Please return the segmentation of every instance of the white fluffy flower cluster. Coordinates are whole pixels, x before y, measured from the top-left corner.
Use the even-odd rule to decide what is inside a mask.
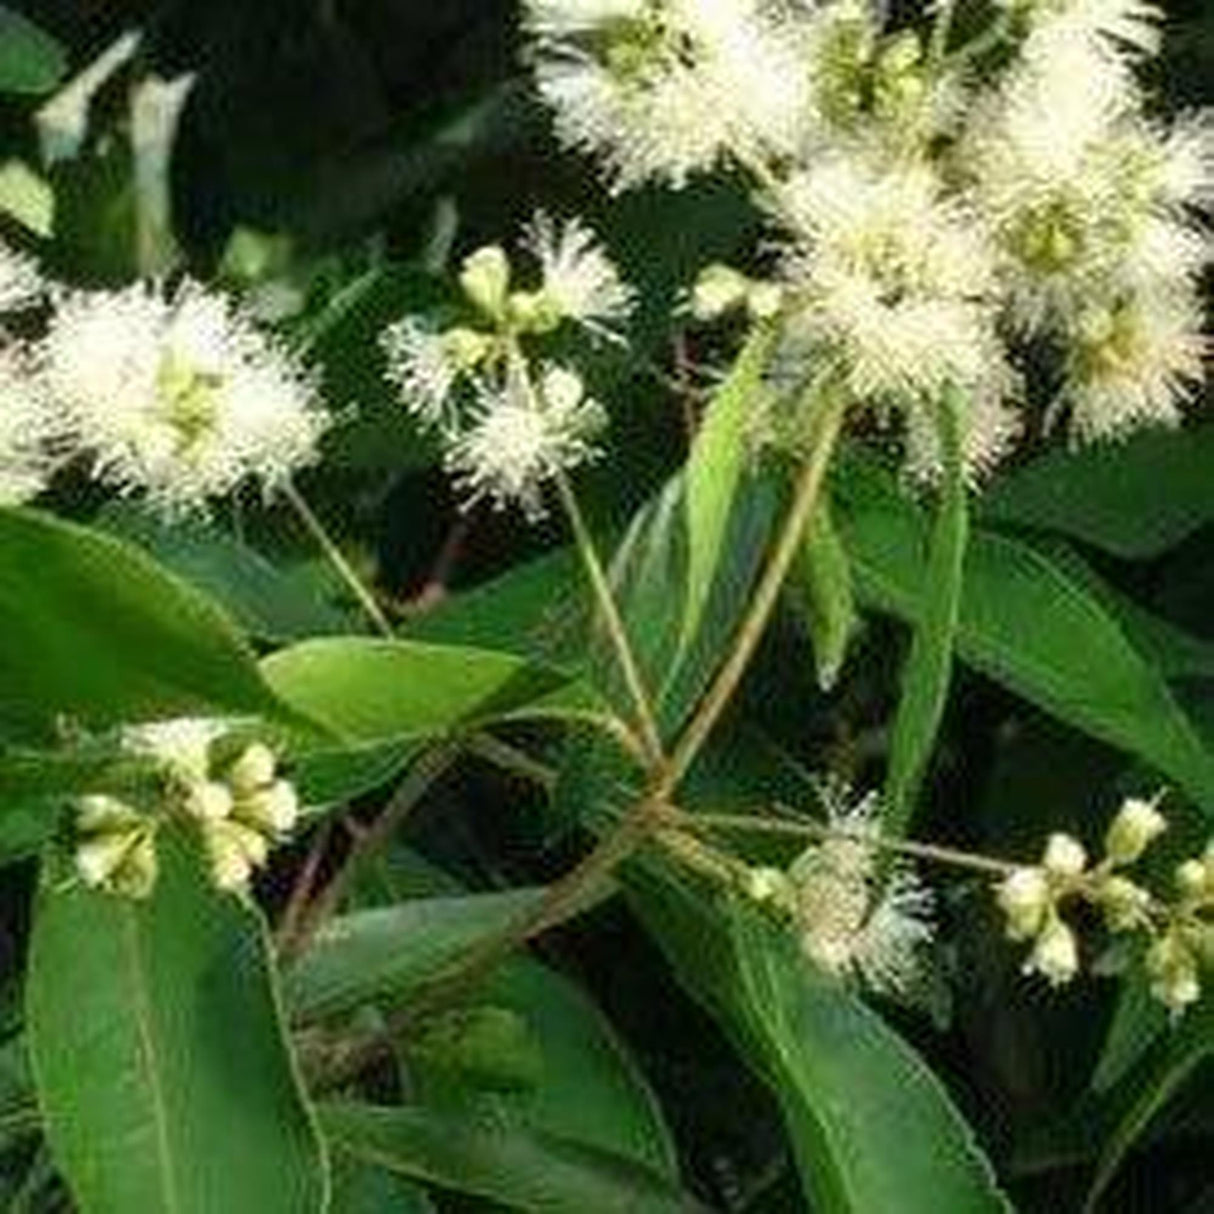
[[[593,439],[606,423],[606,414],[574,371],[550,361],[530,359],[523,346],[571,322],[595,336],[616,340],[632,306],[632,295],[589,229],[575,219],[560,223],[540,212],[527,228],[523,244],[540,271],[535,288],[513,288],[511,263],[500,246],[487,246],[472,253],[463,264],[459,284],[473,312],[472,323],[439,328],[410,316],[390,326],[381,336],[389,379],[398,387],[404,407],[425,426],[436,429],[445,448],[445,463],[469,504],[486,498],[499,508],[515,501],[531,519],[543,515],[542,487],[554,477],[598,457]]]
[[[1197,281],[1211,250],[1199,216],[1214,194],[1212,123],[1199,115],[1169,125],[1149,116],[1137,68],[1159,47],[1159,12],[1143,0],[1000,0],[1010,19],[957,48],[912,25],[890,33],[870,0],[763,3],[758,0],[521,0],[537,82],[565,143],[598,154],[615,189],[657,179],[680,187],[693,172],[730,164],[749,172],[786,245],[779,277],[786,335],[778,365],[781,384],[799,370],[862,407],[904,419],[908,472],[917,479],[937,474],[942,460],[938,409],[946,387],[967,404],[958,420],[964,469],[973,480],[1000,458],[1023,427],[1026,387],[1016,369],[1029,346],[1058,352],[1061,388],[1047,417],[1066,414],[1075,440],[1118,436],[1143,423],[1173,423],[1202,372],[1203,343]],[[716,266],[711,290],[696,291],[697,310],[727,282]]]
[[[228,493],[250,477],[271,491],[296,469],[314,461],[327,416],[313,403],[314,385],[298,363],[223,296],[189,280],[167,295],[154,286],[136,285],[118,291],[69,293],[60,299],[38,352],[48,394],[64,412],[76,448],[92,457],[97,477],[126,493],[145,493],[151,503],[171,514],[204,508],[209,499]]]
[[[171,292],[149,283],[112,291],[70,291],[49,287],[27,260],[0,247],[0,312],[47,296],[52,304],[43,335],[37,338],[5,339],[0,346],[0,504],[18,504],[39,494],[56,468],[77,456],[90,460],[97,478],[125,493],[145,495],[151,504],[170,515],[205,509],[209,501],[254,478],[269,492],[295,469],[313,462],[328,418],[315,402],[313,380],[300,364],[225,296],[188,279]]]
[[[801,126],[810,108],[809,78],[801,62],[798,26],[777,6],[749,0],[523,0],[524,23],[539,91],[554,110],[558,135],[567,144],[602,156],[617,190],[657,178],[681,187],[693,172],[710,169],[725,157],[747,158],[793,152],[803,137]]]

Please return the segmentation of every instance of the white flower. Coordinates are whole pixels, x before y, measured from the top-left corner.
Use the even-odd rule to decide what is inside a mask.
[[[1073,931],[1055,915],[1052,915],[1038,936],[1035,945],[1022,968],[1025,974],[1039,973],[1053,987],[1064,985],[1074,978],[1079,968],[1078,942]]]
[[[98,477],[128,493],[143,492],[153,504],[170,514],[205,508],[208,499],[228,492],[251,476],[269,492],[295,470],[316,460],[318,439],[327,425],[325,414],[313,404],[313,384],[298,363],[222,296],[190,281],[167,296],[148,284],[116,291],[69,294],[59,301],[41,350],[50,391],[65,410],[80,446],[92,455]]]
[[[1117,864],[1129,864],[1138,860],[1150,844],[1167,829],[1167,821],[1157,808],[1159,797],[1149,800],[1138,798],[1126,798],[1106,832],[1105,843],[1106,856]]]
[[[1066,34],[1090,41],[1106,54],[1135,55],[1150,57],[1157,53],[1160,45],[1160,25],[1163,15],[1159,8],[1142,0],[1030,0],[1029,7],[1034,18],[1033,36]]]
[[[123,728],[122,746],[131,753],[154,759],[167,773],[184,786],[190,787],[207,783],[210,772],[210,750],[213,743],[231,729],[231,722],[213,718],[176,718]]]
[[[932,896],[908,864],[895,860],[883,869],[872,841],[879,829],[877,796],[871,793],[852,806],[843,787],[828,785],[821,791],[832,829],[855,837],[834,837],[808,847],[788,871],[795,890],[795,912],[803,951],[819,968],[837,977],[858,976],[874,991],[905,995],[920,974],[920,949],[932,939]]]
[[[0,313],[16,310],[34,302],[46,293],[46,283],[33,259],[13,249],[0,239]]]
[[[1055,832],[1048,837],[1042,860],[1042,867],[1047,876],[1057,881],[1066,882],[1082,876],[1087,864],[1087,856],[1082,844],[1072,836],[1061,832]]]
[[[67,436],[65,419],[49,395],[35,358],[25,346],[14,343],[0,347],[0,506],[15,505],[28,501],[42,491],[65,453]]]
[[[537,212],[526,232],[524,241],[541,263],[543,295],[559,316],[579,322],[597,332],[610,335],[626,321],[633,302],[633,293],[621,281],[615,267],[597,241],[594,233],[574,217],[560,224],[542,212]]]
[[[1144,424],[1176,425],[1180,419],[1180,407],[1203,380],[1206,345],[1198,299],[1182,288],[1167,294],[1142,294],[1120,302],[1094,303],[1076,317],[1071,327],[1068,375],[1063,400],[1069,407],[1071,432],[1079,440],[1118,438]]]
[[[565,144],[603,156],[619,190],[656,178],[681,187],[691,173],[711,168],[730,153],[745,159],[773,150],[791,154],[799,144],[808,103],[809,74],[787,20],[755,0],[524,0],[524,22],[540,92],[554,110],[557,133]]]
[[[543,516],[542,485],[557,474],[597,458],[599,453],[592,441],[607,419],[600,405],[586,396],[580,376],[563,368],[549,364],[532,389],[523,372],[511,375],[502,389],[482,383],[470,425],[452,439],[445,462],[471,503],[488,496],[499,508],[512,501],[519,503],[530,518]]]
[[[1036,937],[1052,904],[1052,894],[1049,881],[1042,868],[1025,866],[1017,868],[1002,881],[996,891],[996,901],[1007,918],[1007,937],[1014,941],[1030,940]]]
[[[403,406],[425,426],[448,428],[452,423],[455,390],[462,379],[472,373],[489,350],[492,338],[473,329],[458,327],[439,331],[417,317],[407,317],[385,329],[380,336],[380,344],[386,356],[388,378],[399,390]]]

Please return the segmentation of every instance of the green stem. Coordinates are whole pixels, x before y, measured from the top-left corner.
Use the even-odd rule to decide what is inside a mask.
[[[653,795],[656,800],[664,803],[681,781],[737,689],[773,613],[781,587],[793,563],[818,502],[845,415],[845,400],[841,393],[828,391],[822,398],[810,449],[795,488],[793,500],[775,545],[730,652],[682,734],[668,763],[663,767]]]
[[[377,603],[373,595],[354,570],[292,482],[288,480],[281,485],[283,493],[324,555],[347,586],[380,633],[388,639],[394,636],[393,628]]]
[[[944,484],[929,549],[919,613],[904,670],[901,694],[893,727],[883,815],[883,832],[896,838],[906,833],[942,720],[951,682],[952,660],[958,624],[968,532],[968,510],[961,441],[962,414],[966,403],[958,390],[951,387],[944,392],[938,411],[939,436],[944,468]]]
[[[561,472],[554,478],[562,505],[570,521],[576,544],[600,613],[635,711],[646,761],[652,767],[664,761],[664,751],[649,697],[622,618],[590,532],[568,480]]]

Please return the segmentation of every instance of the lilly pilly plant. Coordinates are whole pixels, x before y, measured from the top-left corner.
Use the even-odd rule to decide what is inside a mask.
[[[1007,1209],[1014,1161],[988,1158],[945,1087],[878,1010],[915,1017],[961,980],[946,958],[967,939],[954,908],[981,899],[973,933],[1026,947],[1009,999],[1032,1004],[1116,972],[1126,988],[1108,1117],[1086,1200],[1096,1202],[1152,1111],[1212,1046],[1202,978],[1214,955],[1213,757],[1152,659],[1183,665],[1196,651],[1068,555],[983,526],[983,499],[1045,466],[1047,493],[1003,520],[1068,531],[1050,494],[1100,489],[1099,468],[1130,466],[1138,429],[1177,430],[1203,379],[1202,293],[1214,143],[1205,113],[1164,119],[1145,85],[1162,15],[1138,0],[1021,0],[897,15],[854,0],[523,0],[518,18],[525,64],[565,151],[603,169],[606,223],[632,190],[679,192],[716,174],[744,193],[763,236],[744,260],[701,266],[664,322],[697,358],[655,368],[637,330],[642,298],[591,225],[554,205],[460,259],[437,307],[401,309],[354,353],[382,369],[393,412],[437,451],[467,520],[502,512],[573,539],[535,633],[507,580],[424,613],[393,598],[361,554],[332,536],[299,484],[326,473],[352,412],[333,403],[322,337],[358,306],[368,280],[345,283],[315,316],[297,283],[258,297],[175,271],[114,288],[77,285],[24,251],[0,247],[0,621],[1,781],[41,863],[4,1133],[24,1208],[175,1212],[436,1209],[453,1189],[521,1210],[766,1208],[763,1177],[719,1195],[681,1172],[660,1106],[623,1046],[557,972],[523,956],[523,947],[622,889],[685,988],[722,1023],[746,1066],[776,1095],[799,1192],[815,1211]],[[934,837],[933,766],[946,758],[954,657],[1163,776],[1168,795],[1121,797],[1094,862],[1069,821],[1047,822],[1029,854]],[[476,893],[400,846],[407,817],[469,757],[540,789],[590,843],[544,886]],[[617,385],[645,376],[694,400],[685,463],[608,549],[584,485],[612,467]],[[752,700],[781,604],[793,606],[810,640],[817,690],[776,678],[782,708],[807,717],[833,702],[843,738],[802,763],[747,755]],[[904,619],[911,641],[862,751],[845,698],[862,697],[863,608]],[[333,575],[287,575],[254,546],[285,505]],[[136,53],[123,42],[39,112],[52,114]],[[21,19],[26,55],[48,44]]]

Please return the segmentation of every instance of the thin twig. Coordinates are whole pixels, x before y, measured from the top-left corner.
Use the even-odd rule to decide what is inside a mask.
[[[379,632],[387,638],[394,637],[393,628],[372,594],[346,559],[293,483],[288,480],[283,483],[282,492],[326,557],[350,590]]]
[[[826,393],[812,446],[798,481],[792,503],[775,546],[729,654],[683,732],[668,763],[664,767],[654,792],[655,800],[665,801],[678,785],[732,697],[760,641],[776,605],[782,585],[798,551],[817,504],[844,417],[844,401],[839,394]]]
[[[276,934],[278,953],[283,957],[292,955],[297,951],[296,942],[310,901],[314,892],[316,879],[323,859],[328,849],[332,828],[332,821],[325,821],[316,831],[303,864],[295,879]]]

